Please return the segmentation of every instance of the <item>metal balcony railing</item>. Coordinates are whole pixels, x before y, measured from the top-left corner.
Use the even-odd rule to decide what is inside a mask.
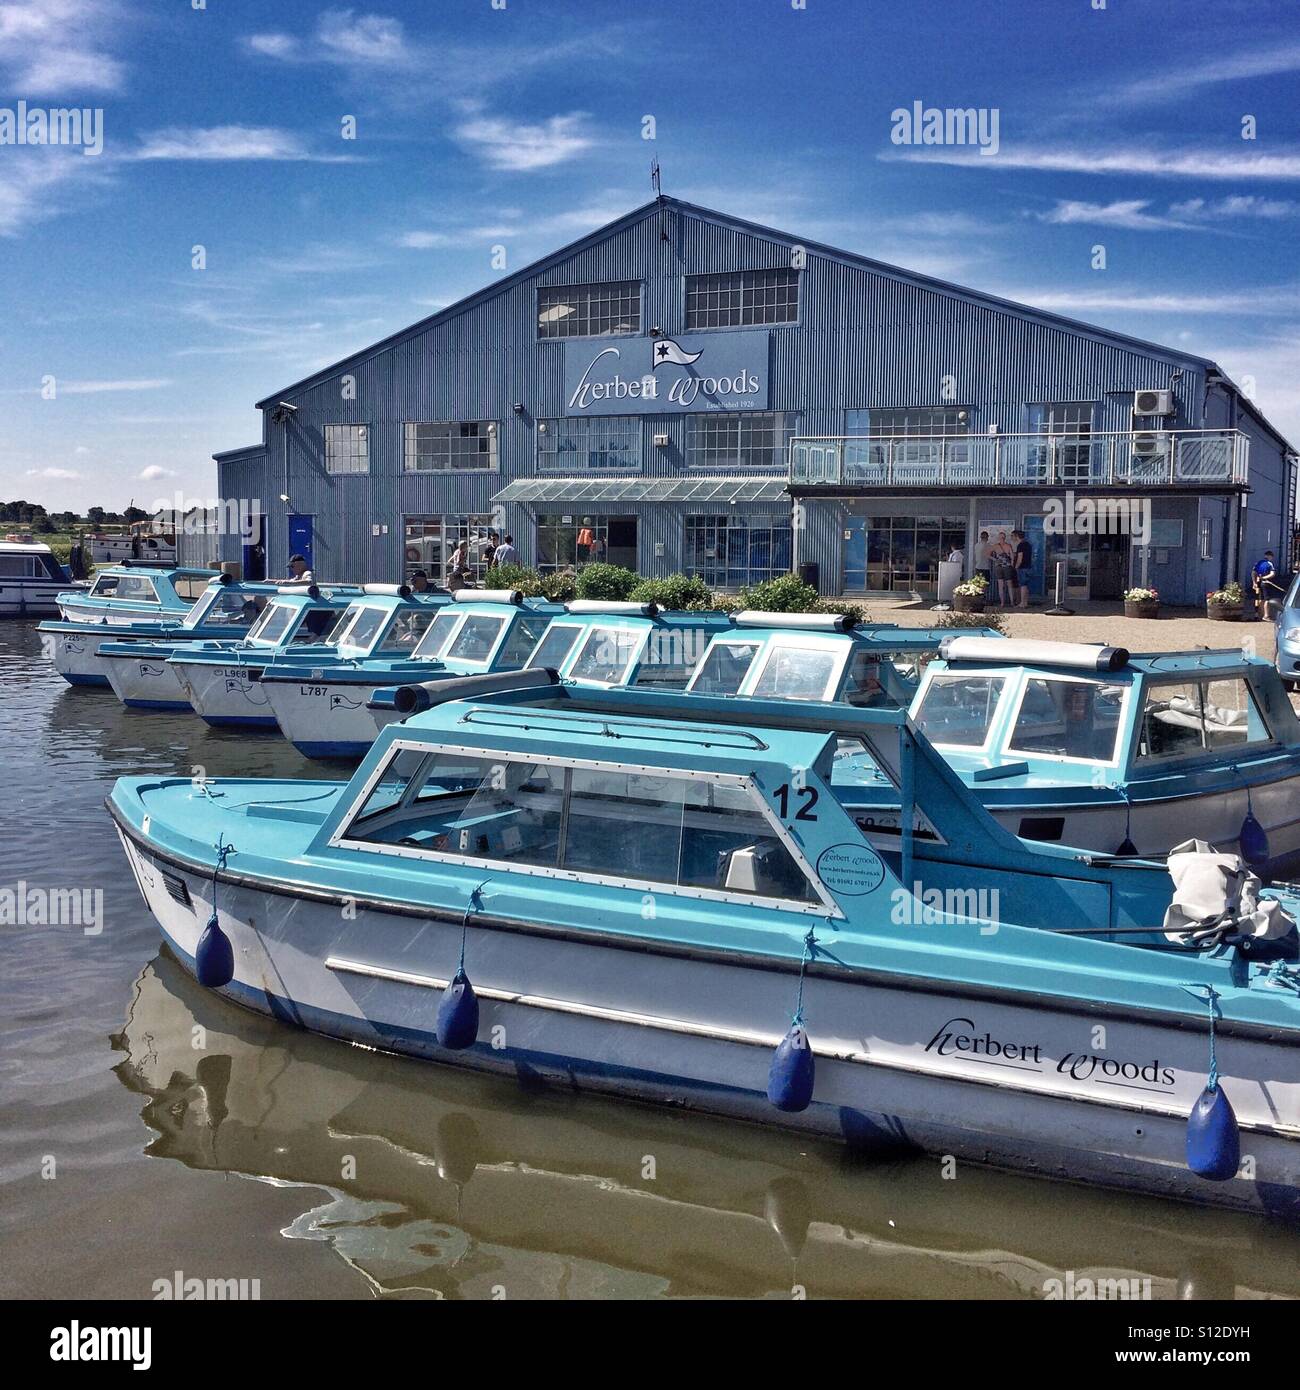
[[[1025,487],[1152,487],[1174,485],[1235,485],[1247,482],[1249,438],[1236,430],[1151,430],[1059,435],[1038,433],[983,435],[856,437],[795,437],[790,444],[790,485],[797,487]]]

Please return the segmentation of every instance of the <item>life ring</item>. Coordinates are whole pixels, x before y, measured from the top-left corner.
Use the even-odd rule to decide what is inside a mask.
[[[418,547],[409,545],[406,549],[406,561],[413,563],[419,563],[421,556]]]

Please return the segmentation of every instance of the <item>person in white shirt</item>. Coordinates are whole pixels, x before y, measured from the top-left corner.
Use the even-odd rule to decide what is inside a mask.
[[[290,558],[289,565],[289,572],[285,582],[302,583],[314,583],[314,576],[304,556],[297,554]]]
[[[519,553],[514,544],[512,535],[508,534],[495,550],[493,564],[495,568],[507,565],[520,565]]]

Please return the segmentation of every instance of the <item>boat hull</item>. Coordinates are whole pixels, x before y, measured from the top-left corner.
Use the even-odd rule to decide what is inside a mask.
[[[190,701],[178,678],[177,668],[169,664],[165,653],[150,655],[147,645],[139,656],[105,655],[99,657],[99,662],[114,692],[126,707],[150,710],[187,711],[191,709]]]
[[[227,663],[172,660],[170,664],[174,667],[179,685],[193,710],[210,725],[272,729],[278,727],[263,686],[251,678],[251,667],[234,663]]]
[[[29,577],[25,578],[0,579],[0,618],[35,618],[56,617],[60,611],[56,596],[69,592],[70,585],[65,581]]]
[[[306,757],[362,759],[369,750],[380,728],[375,715],[367,706],[380,684],[336,683],[315,681],[305,677],[300,681],[274,680],[261,684],[282,734]]]
[[[773,1049],[789,1022],[798,982],[784,962],[730,961],[601,934],[597,922],[571,932],[467,926],[464,959],[480,1000],[479,1042],[465,1052],[449,1052],[437,1044],[433,1024],[444,986],[457,970],[462,924],[400,906],[367,907],[245,882],[221,882],[219,919],[234,948],[235,978],[221,993],[284,1022],[364,1045],[539,1082],[677,1106],[845,1139],[869,1151],[916,1149],[964,1160],[1300,1220],[1300,1047],[1264,1029],[1222,1030],[1218,1045],[1222,1083],[1242,1125],[1242,1150],[1254,1175],[1212,1184],[1187,1171],[1184,1156],[1186,1117],[1205,1082],[1208,1054],[1206,1029],[1182,1016],[1100,1012],[1084,1004],[944,983],[819,977],[808,980],[804,1004],[816,1058],[815,1102],[799,1115],[775,1111],[764,1095]],[[212,903],[211,879],[123,833],[123,842],[145,900],[188,971]]]
[[[98,652],[102,642],[123,640],[111,631],[97,632],[54,631],[42,630],[43,654],[67,682],[74,686],[108,688],[109,682],[104,663],[99,659]]]

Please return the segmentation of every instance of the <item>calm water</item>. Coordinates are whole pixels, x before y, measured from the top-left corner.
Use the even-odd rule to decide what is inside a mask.
[[[1037,1297],[1052,1277],[1150,1277],[1153,1298],[1300,1296],[1300,1239],[1250,1219],[965,1168],[950,1182],[928,1158],[875,1167],[849,1161],[839,1149],[744,1126],[546,1093],[325,1041],[249,1014],[202,990],[161,950],[101,801],[122,773],[320,776],[280,739],[215,733],[194,718],[124,711],[111,692],[71,691],[43,663],[34,626],[0,622],[0,744],[7,812],[0,840],[0,884],[103,889],[104,931],[92,937],[72,927],[0,926],[0,1244],[0,1294],[15,1296],[148,1298],[163,1277],[258,1279],[262,1297],[493,1297],[582,1298],[684,1296],[786,1297],[797,1284],[811,1297]],[[206,1048],[192,1046],[196,1025],[206,1030]]]

